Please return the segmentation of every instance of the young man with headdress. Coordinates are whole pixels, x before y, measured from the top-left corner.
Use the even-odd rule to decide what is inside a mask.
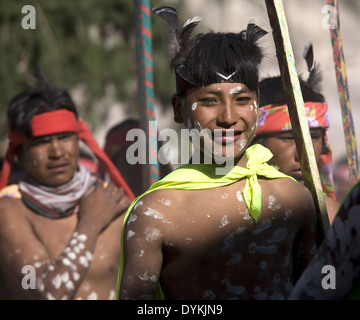
[[[0,177],[0,299],[113,299],[115,295],[115,286],[120,255],[120,244],[117,235],[121,232],[124,214],[134,196],[118,171],[97,144],[85,122],[78,118],[76,107],[67,91],[46,85],[42,88],[30,89],[19,94],[11,101],[8,111],[8,129],[9,145]],[[109,172],[112,182],[105,182],[94,176],[79,163],[79,145],[80,139],[92,150],[105,170]],[[16,160],[23,166],[26,175],[18,184],[7,186],[12,166]]]
[[[294,178],[301,183],[304,183],[303,176],[300,167],[300,161],[297,151],[285,96],[280,76],[266,78],[261,81],[259,85],[260,99],[260,111],[256,136],[252,143],[260,143],[269,149],[273,153],[273,158],[268,163],[275,166],[282,172]],[[339,207],[339,203],[335,199],[332,171],[332,151],[329,144],[326,132],[329,127],[328,110],[328,106],[323,95],[321,93],[321,74],[319,68],[313,58],[313,46],[310,44],[305,47],[305,52],[304,56],[307,63],[309,74],[307,81],[303,80],[300,76],[300,83],[304,101],[307,118],[313,145],[316,163],[317,163],[323,189],[326,195],[325,200],[329,219],[331,224]]]
[[[256,43],[266,32],[254,24],[249,24],[246,30],[239,33],[209,33],[190,36],[191,32],[201,20],[197,17],[190,20],[180,29],[177,25],[177,12],[172,6],[153,8],[153,12],[164,18],[168,33],[167,50],[176,75],[177,90],[172,99],[176,122],[183,124],[194,133],[193,139],[200,135],[198,159],[193,155],[189,164],[182,165],[152,187],[133,202],[127,213],[122,236],[122,254],[118,285],[118,299],[151,299],[155,298],[178,299],[285,299],[291,291],[294,281],[316,250],[315,239],[316,220],[314,205],[309,190],[267,164],[272,153],[260,145],[247,148],[255,135],[257,119],[258,66],[262,58],[262,50]],[[295,200],[288,194],[297,194]]]

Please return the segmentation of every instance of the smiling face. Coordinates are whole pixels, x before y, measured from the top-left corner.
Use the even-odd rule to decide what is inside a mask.
[[[285,132],[281,132],[269,135],[265,139],[264,146],[268,148],[273,154],[273,158],[267,163],[278,167],[280,171],[294,178],[299,182],[303,183],[303,178],[300,166],[300,162],[297,151],[294,137],[294,133],[291,131],[287,131]],[[323,139],[324,134],[322,128],[311,128],[310,131],[315,157],[316,162],[318,163],[323,149]]]
[[[73,133],[60,133],[51,135],[38,137],[24,144],[19,159],[26,171],[38,182],[42,185],[49,187],[57,187],[70,181],[78,167],[79,152],[78,139],[77,135]]]
[[[217,158],[234,160],[234,165],[238,163],[247,147],[255,136],[256,130],[258,109],[256,92],[249,90],[245,84],[239,83],[214,83],[203,87],[197,87],[187,91],[184,101],[182,101],[176,96],[173,97],[173,105],[175,112],[175,121],[179,123],[184,123],[187,128],[191,130],[194,129],[200,133],[201,142],[199,147],[203,155],[210,157],[216,161]]]

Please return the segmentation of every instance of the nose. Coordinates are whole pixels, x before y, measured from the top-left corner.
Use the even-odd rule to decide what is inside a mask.
[[[221,109],[221,110],[218,117],[218,125],[225,128],[229,128],[237,123],[238,119],[237,120],[237,115],[234,108],[233,104],[230,102],[225,102]]]
[[[297,162],[299,162],[299,158],[296,145],[295,140],[293,142],[292,149],[293,147],[294,160]]]
[[[54,137],[53,137],[50,142],[49,145],[49,157],[52,158],[59,158],[63,156],[64,152],[63,150],[61,141],[58,138]]]

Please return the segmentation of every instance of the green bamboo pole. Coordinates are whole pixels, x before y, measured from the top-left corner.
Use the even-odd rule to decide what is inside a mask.
[[[265,0],[266,5],[275,43],[279,66],[291,121],[298,153],[300,158],[300,164],[304,179],[305,186],[311,191],[314,201],[317,213],[318,225],[318,245],[322,242],[329,227],[329,221],[326,208],[324,194],[322,188],[309,129],[300,85],[289,35],[287,23],[282,0]]]

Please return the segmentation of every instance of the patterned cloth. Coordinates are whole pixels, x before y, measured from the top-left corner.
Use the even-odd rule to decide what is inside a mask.
[[[277,132],[292,131],[292,127],[287,105],[268,105],[260,108],[260,114],[258,121],[257,136],[264,134],[269,134]],[[323,190],[327,195],[335,199],[334,187],[332,171],[332,151],[325,131],[324,140],[325,138],[325,149],[322,154],[318,163],[318,168]],[[304,102],[309,129],[322,127],[320,128],[328,129],[330,125],[328,114],[328,107],[326,103],[310,102]]]
[[[143,196],[155,190],[162,189],[199,190],[214,188],[229,185],[242,179],[246,179],[243,195],[244,200],[253,219],[257,222],[260,216],[261,210],[261,188],[257,178],[258,175],[269,179],[286,178],[294,179],[282,173],[266,163],[273,157],[270,150],[258,144],[247,148],[246,153],[248,160],[246,168],[235,166],[225,175],[217,175],[216,170],[219,166],[215,164],[189,164],[181,166],[173,171],[163,179],[155,183],[142,195],[136,198],[130,206],[126,214],[124,221],[124,226],[132,209],[138,200]],[[121,242],[122,249],[121,252],[121,260],[119,272],[118,286],[118,290],[120,289],[121,275],[124,262],[123,251],[124,227]],[[163,297],[160,287],[156,297]]]
[[[74,176],[67,184],[54,188],[42,186],[29,176],[27,176],[24,180],[19,182],[19,185],[12,185],[1,190],[0,197],[3,198],[11,198],[22,199],[25,205],[35,212],[44,216],[54,219],[69,216],[78,211],[78,205],[80,200],[95,183],[97,179],[93,176],[84,167],[80,166],[78,172],[77,170]]]

